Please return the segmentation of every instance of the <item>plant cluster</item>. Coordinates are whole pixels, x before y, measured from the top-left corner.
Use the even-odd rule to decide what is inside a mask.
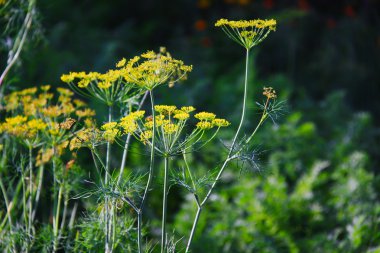
[[[161,239],[159,244],[161,253],[178,251],[178,240],[168,232],[168,198],[171,188],[175,185],[189,191],[194,198],[197,209],[186,243],[185,252],[190,252],[194,236],[201,214],[204,209],[228,165],[233,161],[243,160],[257,131],[268,118],[273,118],[282,105],[276,101],[276,93],[272,87],[264,87],[263,95],[266,99],[263,104],[258,104],[261,111],[261,117],[256,127],[242,138],[243,125],[246,119],[249,53],[251,49],[263,40],[276,26],[276,20],[229,21],[221,18],[217,23],[233,39],[246,49],[245,78],[240,120],[232,140],[225,145],[226,156],[217,164],[214,172],[210,169],[200,176],[191,171],[195,164],[189,162],[188,156],[211,144],[221,129],[232,125],[229,121],[211,112],[198,111],[192,106],[156,105],[154,93],[157,87],[165,85],[171,86],[185,80],[192,67],[174,58],[162,47],[159,52],[149,51],[128,60],[124,58],[116,63],[116,67],[104,73],[94,72],[72,72],[62,75],[61,79],[80,95],[100,101],[108,110],[107,121],[100,124],[94,119],[95,113],[82,101],[74,98],[74,93],[64,88],[57,88],[56,96],[50,90],[50,85],[13,92],[4,98],[4,109],[5,117],[0,126],[3,153],[0,170],[0,184],[6,211],[1,213],[2,220],[0,234],[5,240],[0,246],[6,252],[26,252],[40,250],[57,252],[61,249],[71,250],[75,252],[123,252],[150,252],[155,250],[156,239],[149,233],[150,228],[145,216],[150,193],[157,189],[157,174],[161,180],[162,196]],[[126,172],[127,157],[133,137],[140,145],[140,150],[148,150],[150,158],[146,165],[147,173]],[[93,170],[96,174],[83,179],[77,164],[78,152],[87,152],[91,153]],[[37,223],[35,218],[41,207],[39,203],[41,194],[50,195],[45,204],[51,201],[53,208],[44,211],[51,213],[52,221],[43,225]],[[76,222],[77,210],[81,199],[96,198],[96,209],[85,211],[85,217]],[[50,168],[48,177],[52,179],[51,185],[43,183],[46,168]],[[20,173],[11,173],[6,169],[17,164],[20,168]],[[186,165],[183,169],[174,167],[179,159]],[[122,157],[118,158],[114,148],[122,148]],[[17,157],[26,162],[9,161],[9,157]],[[15,181],[3,182],[4,177],[14,177]],[[148,96],[151,106],[143,106]],[[160,167],[158,161],[164,164],[162,171],[157,171]],[[82,190],[75,189],[75,185],[82,186]],[[21,205],[15,206],[14,201],[20,201]],[[118,170],[114,165],[117,161],[120,165]]]

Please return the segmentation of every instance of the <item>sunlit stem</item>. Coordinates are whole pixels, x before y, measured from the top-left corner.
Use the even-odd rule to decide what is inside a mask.
[[[8,55],[10,56],[8,59],[6,68],[4,70],[1,74],[0,77],[0,86],[1,86],[6,77],[10,70],[15,64],[17,61],[19,57],[27,37],[29,31],[32,26],[32,24],[35,14],[35,10],[36,0],[30,0],[29,3],[28,7],[28,11],[26,15],[22,26],[15,40],[14,46]],[[0,96],[1,98],[1,93]]]
[[[54,251],[55,253],[58,249],[59,241],[59,220],[61,204],[63,187],[63,182],[60,182],[59,190],[58,195],[56,212],[55,217],[54,235]]]
[[[109,200],[107,194],[105,197],[105,248],[105,253],[107,253],[111,252],[110,237],[110,221],[109,206],[108,204]],[[111,145],[110,141],[107,142],[106,153],[105,176],[105,182],[104,182],[106,189],[108,186],[108,181],[109,167],[110,159]],[[109,105],[108,110],[108,122],[112,122],[112,105]]]
[[[32,209],[33,193],[33,165],[32,158],[33,160],[32,153],[32,147],[30,144],[29,149],[29,196],[28,203],[29,208],[28,225],[28,230],[29,236],[31,236],[32,230],[32,215],[33,207]]]
[[[5,202],[6,208],[7,209],[6,216],[9,222],[10,229],[10,233],[13,234],[13,225],[10,211],[11,209],[11,207],[7,196],[7,192],[5,187],[3,183],[2,177],[0,175],[0,186],[3,196]]]
[[[153,90],[150,90],[149,93],[151,101],[151,106],[153,122],[153,129],[151,146],[150,159],[150,164],[148,178],[145,188],[143,196],[141,202],[138,214],[138,252],[141,253],[142,251],[142,234],[141,236],[142,230],[142,215],[144,208],[147,196],[147,194],[151,186],[152,181],[153,177],[154,167],[155,145],[156,125],[155,115],[154,104],[155,106],[154,99]]]
[[[247,95],[248,77],[249,55],[249,48],[246,49],[245,73],[244,91],[241,117],[239,125],[234,137],[230,148],[227,157],[219,171],[214,181],[203,200],[200,204],[195,219],[193,223],[193,228],[188,241],[185,253],[189,252],[193,237],[193,235],[197,226],[201,209],[205,203],[206,203],[215,187],[223,173],[226,167],[231,160],[231,158],[233,155],[236,143],[244,121],[246,108]]]
[[[190,246],[195,233],[196,227],[198,223],[199,218],[202,210],[202,207],[199,202],[198,197],[195,193],[194,196],[196,201],[197,207],[197,211],[193,224],[190,234],[188,244],[187,242],[186,251],[184,252],[189,252]]]
[[[166,155],[164,159],[164,177],[163,194],[163,198],[162,217],[161,236],[161,253],[164,253],[166,248],[166,228],[167,208],[167,198],[168,194],[167,190],[169,163],[169,157]]]
[[[23,200],[23,215],[25,226],[26,227],[28,223],[27,212],[26,196],[27,192],[26,193],[25,178],[25,172],[23,168],[22,170],[22,183],[23,197],[22,202]],[[26,245],[26,252],[28,252],[28,248]]]
[[[32,220],[34,220],[36,213],[39,201],[41,194],[42,187],[43,183],[44,171],[44,166],[42,165],[40,165],[39,170],[38,180],[38,184],[36,192],[34,208],[32,215]]]
[[[117,185],[119,185],[123,174],[126,161],[128,152],[129,146],[131,139],[132,135],[130,134],[128,134],[124,147],[121,164],[120,169],[120,171],[117,182]],[[137,110],[140,110],[145,101],[147,96],[148,96],[149,92],[145,92],[144,96],[143,97],[140,102]],[[132,111],[132,108],[130,104],[129,113],[133,112]]]

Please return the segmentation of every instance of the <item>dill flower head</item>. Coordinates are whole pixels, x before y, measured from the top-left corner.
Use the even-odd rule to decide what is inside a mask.
[[[187,73],[192,71],[192,65],[185,65],[183,61],[172,58],[170,54],[163,49],[158,53],[153,51],[149,51],[133,58],[128,61],[127,63],[121,62],[120,66],[125,65],[124,69],[125,73],[124,77],[127,82],[134,84],[143,89],[147,90],[151,90],[161,84],[168,83],[171,87],[175,82],[186,79]]]
[[[277,23],[275,19],[269,19],[241,20],[235,21],[224,19],[219,19],[215,24],[216,27],[221,27],[222,29],[227,35],[230,38],[247,49],[248,50],[257,45],[265,39],[271,31],[275,31]]]
[[[35,147],[43,145],[52,145],[56,146],[70,139],[79,124],[74,124],[81,119],[81,115],[85,119],[94,115],[93,111],[85,107],[85,103],[78,99],[72,100],[73,92],[64,88],[57,88],[57,96],[55,97],[53,93],[49,93],[50,88],[49,84],[38,88],[35,87],[13,92],[8,95],[4,98],[6,102],[5,111],[14,116],[6,118],[4,122],[0,122],[0,127],[3,132],[14,137],[23,144]]]
[[[264,87],[263,90],[263,95],[267,97],[267,99],[273,99],[277,98],[276,91],[271,87]]]
[[[216,129],[214,134],[211,138],[215,137],[216,133],[221,127],[225,127],[229,125],[228,120],[216,118],[215,113],[203,112],[198,113],[193,116],[190,114],[196,109],[191,106],[187,106],[179,108],[173,105],[156,105],[154,108],[158,115],[157,114],[153,120],[153,116],[148,116],[144,118],[145,111],[135,111],[120,119],[120,121],[117,126],[122,134],[131,134],[145,145],[151,145],[151,139],[155,136],[156,143],[155,143],[158,153],[165,155],[174,155],[180,153],[185,149],[190,148],[200,142],[205,131],[215,128]],[[188,123],[195,119],[200,121],[192,125]],[[190,129],[190,132],[185,131]]]
[[[116,64],[117,69],[109,69],[106,73],[92,72],[87,73],[85,72],[71,72],[68,74],[64,74],[61,76],[61,80],[66,83],[70,85],[71,88],[79,94],[86,96],[95,98],[99,100],[108,105],[112,105],[117,102],[124,103],[135,96],[139,96],[140,92],[136,90],[134,86],[124,81],[125,70],[124,68],[120,69],[118,68],[125,65],[125,58]]]

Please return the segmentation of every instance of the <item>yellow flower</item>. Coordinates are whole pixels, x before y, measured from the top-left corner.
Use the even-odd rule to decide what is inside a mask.
[[[57,92],[64,96],[65,96],[69,97],[74,95],[74,94],[71,90],[64,88],[59,87],[58,89],[57,87]]]
[[[187,120],[190,116],[188,113],[184,112],[180,113],[176,113],[173,117],[177,119],[182,121]]]
[[[95,111],[94,111],[90,109],[86,108],[87,109],[79,110],[75,111],[75,114],[79,117],[88,117],[93,116],[95,115]]]
[[[34,131],[43,130],[47,127],[46,123],[45,123],[40,119],[33,119],[29,121],[28,120],[27,125],[29,129]]]
[[[210,121],[212,120],[217,116],[213,113],[205,112],[201,112],[196,114],[195,113],[194,117],[202,121]]]
[[[10,126],[13,126],[21,124],[27,121],[27,117],[19,115],[11,118],[6,118],[6,124]]]
[[[269,19],[261,20],[263,19],[248,20],[244,20],[232,21],[225,19],[221,19],[216,22],[215,27],[221,27],[223,31],[227,34],[229,38],[233,39],[236,42],[244,47],[248,50],[253,47],[257,45],[265,39],[271,31],[275,31],[277,23],[275,19]]]
[[[229,123],[228,121],[224,119],[217,118],[212,121],[213,125],[217,126],[218,127],[226,127],[230,125],[230,121]]]
[[[41,111],[44,116],[50,117],[52,118],[60,116],[62,113],[61,108],[60,110],[59,106],[50,106],[46,108],[43,108]]]
[[[181,107],[181,111],[188,113],[195,111],[195,108],[192,106],[183,106],[185,107]]]
[[[61,80],[66,83],[70,83],[75,79],[76,75],[76,73],[74,72],[70,72],[69,74],[65,74],[61,75]]]
[[[159,112],[161,114],[170,114],[174,112],[177,108],[176,106],[162,105],[157,105],[154,107],[155,111]]]
[[[142,119],[145,113],[145,111],[144,110],[140,110],[138,111],[132,112],[128,115],[133,119],[135,120],[139,119]]]
[[[272,87],[265,87],[263,88],[264,92],[263,90],[263,95],[267,97],[269,99],[275,99],[277,97],[276,92]]]
[[[116,65],[117,69],[118,68],[124,67],[126,63],[126,59],[124,58],[122,58]]]
[[[153,134],[154,133],[150,130],[149,130],[142,132],[140,135],[140,139],[145,145],[147,141],[151,138],[152,138]]]
[[[141,88],[143,88],[147,90],[151,90],[157,86],[167,82],[172,84],[178,81],[185,79],[187,73],[192,70],[192,66],[185,65],[182,61],[172,58],[168,52],[164,52],[156,53],[153,51],[148,51],[140,56],[135,57],[129,60],[123,72],[124,74],[124,79],[129,83],[134,84]]]
[[[43,85],[45,86],[41,86],[40,89],[45,92],[49,90],[50,90],[51,86],[49,85]]]
[[[67,130],[71,129],[72,125],[73,126],[76,121],[76,120],[71,118],[67,118],[66,120],[65,118],[65,121],[59,124],[60,128],[63,129]]]
[[[113,142],[118,135],[119,134],[119,130],[115,128],[108,128],[110,129],[106,129],[103,134],[103,137],[106,141]],[[113,122],[111,123],[115,123],[117,122]]]
[[[104,124],[101,126],[102,131],[103,130],[111,130],[115,128],[116,127],[118,123],[116,122],[109,122]]]
[[[33,95],[37,92],[37,88],[35,87],[31,88],[29,88],[22,90],[19,92],[18,93],[19,95],[24,96],[29,95]]]
[[[179,129],[178,125],[170,123],[166,124],[163,127],[164,133],[168,134],[172,134],[178,131],[178,127]]]
[[[73,100],[74,104],[78,107],[81,107],[86,106],[86,103],[81,100],[77,99],[75,99]]]
[[[110,82],[105,81],[103,82],[98,82],[98,87],[102,89],[107,89],[112,86],[112,83]]]
[[[207,121],[201,121],[197,123],[196,127],[202,130],[207,130],[212,128],[213,126],[213,124],[211,122]]]
[[[130,119],[128,120],[122,120],[119,124],[119,126],[123,128],[124,132],[124,133],[129,134],[131,134],[135,132],[136,130],[137,132],[138,127],[136,123],[132,120]]]

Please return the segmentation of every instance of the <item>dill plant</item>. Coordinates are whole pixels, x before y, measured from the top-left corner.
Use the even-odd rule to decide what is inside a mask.
[[[4,97],[6,115],[4,122],[0,122],[0,132],[2,132],[2,141],[7,145],[22,144],[16,155],[25,158],[26,163],[20,163],[20,177],[16,177],[15,184],[11,181],[7,186],[8,190],[14,188],[15,193],[12,201],[8,201],[8,192],[4,185],[3,178],[6,168],[6,149],[4,151],[0,182],[3,197],[6,201],[7,212],[5,216],[8,220],[8,224],[3,221],[1,228],[1,233],[6,233],[10,238],[10,243],[6,247],[12,252],[22,251],[27,252],[32,248],[36,235],[35,219],[43,186],[44,175],[47,166],[52,167],[53,185],[53,208],[52,212],[53,222],[53,238],[50,242],[53,250],[57,251],[65,226],[65,222],[68,210],[69,190],[67,179],[68,171],[75,164],[75,155],[64,162],[67,157],[63,158],[66,153],[70,138],[86,126],[83,122],[90,120],[95,112],[87,108],[83,101],[72,98],[73,92],[64,88],[57,88],[56,96],[50,92],[50,85],[46,85],[39,88],[30,88],[13,92]],[[19,230],[25,239],[19,244],[13,235],[17,235],[15,230]],[[21,209],[14,204],[21,200]],[[22,197],[17,197],[20,190]],[[17,218],[21,215],[22,219]],[[17,221],[16,225],[13,220]]]
[[[230,122],[223,118],[218,118],[213,112],[197,111],[193,106],[156,105],[154,91],[157,87],[165,85],[172,87],[175,83],[184,81],[192,70],[192,66],[174,58],[162,47],[159,52],[149,51],[128,60],[123,58],[111,69],[104,73],[94,72],[70,72],[61,76],[61,80],[82,96],[100,101],[108,110],[107,120],[99,125],[94,118],[95,113],[84,102],[73,98],[73,91],[57,88],[57,99],[50,91],[50,85],[11,93],[5,99],[7,116],[0,126],[2,145],[19,144],[25,147],[28,164],[22,163],[20,182],[11,186],[22,192],[22,208],[16,210],[11,203],[1,175],[0,186],[7,210],[0,227],[0,234],[16,235],[14,220],[19,221],[25,238],[19,246],[16,239],[10,239],[11,244],[2,246],[14,253],[20,250],[27,252],[33,249],[33,243],[36,234],[34,220],[43,185],[44,166],[52,167],[53,182],[51,186],[53,194],[52,226],[41,232],[43,239],[46,235],[50,244],[44,246],[45,250],[56,252],[63,248],[76,252],[89,251],[106,252],[150,252],[154,250],[154,240],[144,244],[143,214],[146,210],[149,192],[156,187],[153,183],[158,168],[156,161],[159,157],[164,163],[162,191],[162,206],[160,252],[176,252],[179,242],[167,232],[168,202],[170,181],[191,192],[198,208],[186,244],[186,252],[190,251],[200,215],[226,168],[234,160],[243,159],[251,141],[262,124],[279,110],[281,104],[276,102],[276,92],[270,87],[265,87],[263,94],[267,99],[259,105],[262,115],[255,129],[249,133],[248,138],[241,138],[242,127],[245,119],[248,83],[248,64],[250,50],[263,41],[276,26],[276,20],[229,21],[221,18],[215,25],[223,29],[230,38],[245,48],[246,52],[244,91],[241,118],[224,160],[220,164],[216,177],[208,175],[197,177],[192,171],[188,155],[212,142],[222,128],[230,126]],[[68,173],[75,164],[77,151],[82,148],[89,149],[93,162],[92,167],[97,173],[95,181],[85,180],[93,188],[74,195]],[[132,173],[126,176],[125,170],[130,143],[134,139],[150,152],[147,174]],[[81,222],[75,222],[77,206],[72,207],[69,215],[69,200],[89,198],[93,196],[97,198],[97,208],[88,210]],[[182,160],[186,168],[178,169],[173,166],[173,160]],[[119,158],[110,149],[121,148],[123,155]],[[5,167],[7,150],[3,149],[2,172]],[[149,110],[143,110],[147,97],[150,101]],[[119,169],[113,168],[111,161],[119,161]],[[64,163],[67,154],[72,154],[68,161]],[[72,170],[74,177],[81,174]]]

